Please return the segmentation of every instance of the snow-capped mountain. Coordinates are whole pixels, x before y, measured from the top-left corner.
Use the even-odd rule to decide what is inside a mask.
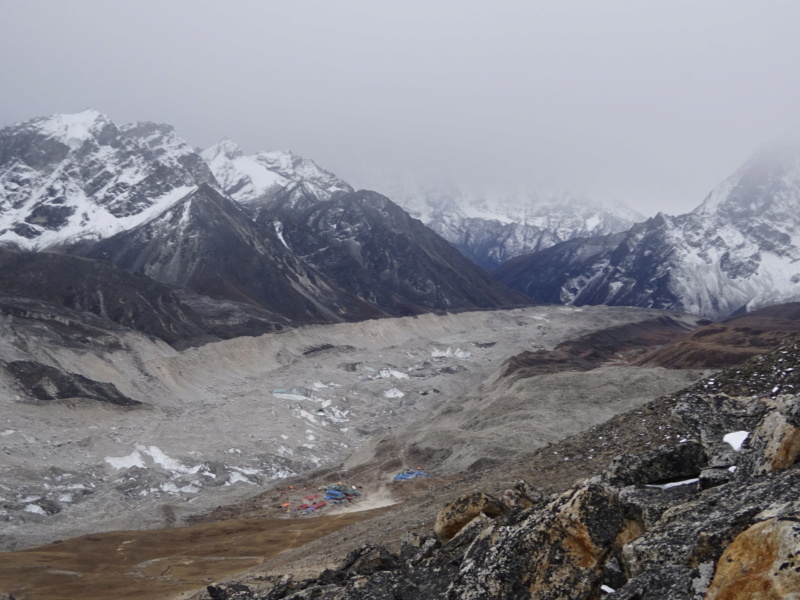
[[[61,114],[35,119],[0,130],[0,244],[31,250],[38,250],[102,239],[137,226],[156,216],[204,183],[210,183],[244,206],[256,202],[262,205],[291,183],[302,183],[320,200],[328,199],[333,193],[354,191],[348,184],[309,160],[286,151],[261,152],[248,157],[233,141],[225,140],[200,153],[177,135],[171,126],[146,122],[117,126],[107,117],[92,108],[76,114]]]
[[[413,215],[422,220],[427,226],[453,244],[466,256],[481,267],[490,270],[517,256],[537,251],[574,238],[603,235],[624,231],[643,218],[640,214],[620,204],[605,203],[591,198],[562,191],[520,192],[497,191],[489,192],[450,186],[406,186],[399,184],[388,184],[389,195]]]
[[[135,226],[154,216],[202,183],[214,181],[211,171],[197,153],[167,126],[144,123],[118,127],[98,111],[91,109],[75,114],[62,114],[36,119],[0,130],[0,244],[37,250],[88,239],[99,239]]]
[[[263,152],[247,157],[235,143],[226,140],[201,153],[182,140],[170,126],[142,122],[119,127],[96,110],[39,118],[0,130],[0,246],[26,250],[57,250],[103,261],[175,288],[181,311],[196,312],[200,330],[193,333],[228,337],[252,322],[254,334],[285,325],[383,317],[388,312],[406,314],[450,307],[471,308],[525,303],[525,299],[497,284],[447,244],[386,199],[380,201],[392,210],[354,212],[346,208],[360,198],[347,183],[308,160],[287,152]],[[298,240],[337,241],[307,254]],[[440,271],[423,264],[413,268],[411,258],[431,255]],[[303,211],[317,207],[324,218],[305,219]],[[396,223],[412,223],[410,230],[394,233]],[[344,259],[356,257],[353,242],[365,249],[354,263]],[[272,216],[276,198],[281,198],[281,216]],[[342,277],[339,266],[343,265],[358,276]],[[107,279],[126,280],[118,273],[109,271]],[[339,239],[347,230],[353,233],[352,240]],[[380,244],[401,237],[401,244]],[[351,199],[329,203],[336,196]],[[319,272],[319,265],[337,277]],[[295,248],[286,239],[292,236]]]
[[[337,191],[352,192],[351,186],[333,174],[321,168],[312,161],[298,156],[288,151],[278,151],[262,152],[252,155],[245,155],[239,146],[230,140],[225,140],[201,152],[224,193],[245,206],[254,202],[266,203],[290,183],[303,182],[319,200],[326,200]]]
[[[713,318],[721,318],[741,309],[748,309],[800,299],[800,135],[794,134],[762,147],[754,156],[710,193],[703,203],[690,213],[676,217],[661,214],[631,228],[628,232],[602,238],[569,242],[511,261],[496,271],[500,280],[540,301],[580,305],[585,304],[631,305],[661,308],[677,308]]]
[[[36,119],[0,130],[0,244],[34,251],[94,241],[136,227],[162,212],[203,183],[210,183],[254,213],[265,208],[286,186],[302,184],[311,197],[323,202],[340,192],[353,192],[351,185],[307,159],[286,151],[261,152],[247,156],[237,144],[227,139],[199,153],[176,134],[168,124],[140,123],[118,126],[94,109],[75,114],[62,114]],[[635,220],[630,213],[575,198],[485,194],[454,189],[396,187],[398,202],[483,268],[492,268],[512,257],[579,236],[597,235],[625,229]]]

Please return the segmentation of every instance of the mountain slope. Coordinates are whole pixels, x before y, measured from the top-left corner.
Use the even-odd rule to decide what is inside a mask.
[[[800,335],[800,302],[761,308],[746,314],[733,317],[722,322],[706,325],[637,359],[635,363],[639,366],[658,366],[675,369],[688,368],[722,368],[738,364],[770,348],[778,346],[782,341],[792,336]]]
[[[748,309],[800,299],[800,136],[789,136],[762,148],[753,157],[710,194],[701,206],[691,213],[675,217],[661,214],[630,229],[626,234],[570,242],[511,261],[494,272],[498,279],[542,302],[553,301],[574,305],[601,304],[681,309],[712,318],[723,318],[744,307]]]
[[[210,170],[194,149],[184,142],[168,126],[143,123],[118,127],[104,115],[92,109],[75,114],[62,114],[36,119],[0,130],[0,244],[38,250],[88,239],[99,239],[139,224],[161,211],[199,184],[215,181]]]
[[[418,518],[423,501],[418,500],[406,521],[376,518],[366,525],[374,532],[379,523],[385,527],[347,555],[329,540],[303,548],[292,563],[273,561],[233,583],[208,586],[211,597],[223,600],[258,600],[278,597],[290,600],[323,597],[371,600],[378,598],[482,599],[533,598],[545,600],[654,600],[791,598],[799,588],[797,557],[798,537],[796,488],[799,483],[797,427],[800,340],[793,338],[774,351],[614,417],[606,422],[529,454],[517,470],[536,484],[510,477],[505,462],[463,482],[460,496],[454,497],[452,484],[437,498],[438,506],[429,506],[428,520]],[[317,562],[326,557],[320,549],[339,551],[340,562],[311,579],[293,580],[302,558],[315,549]],[[336,536],[340,540],[352,539],[354,527]],[[416,527],[399,542],[396,529],[405,530]],[[433,486],[426,481],[427,497],[434,496]]]
[[[295,257],[279,241],[274,231],[258,229],[238,205],[207,185],[202,186],[146,223],[102,241],[87,250],[86,256],[108,261],[126,270],[144,274],[158,281],[190,289],[213,298],[243,302],[270,311],[287,322],[325,322],[341,320],[372,318],[382,314],[379,310],[339,290],[324,277]]]
[[[18,252],[0,248],[0,289],[6,296],[30,299],[62,306],[69,309],[102,317],[120,325],[158,337],[169,343],[194,341],[208,336],[198,315],[180,301],[171,289],[145,276],[126,272],[111,265],[78,257],[47,253]]]
[[[290,249],[304,260],[326,274],[343,289],[396,315],[414,314],[434,309],[444,310],[498,307],[525,303],[526,299],[498,284],[454,249],[445,241],[384,196],[370,191],[337,194],[326,201],[320,201],[306,185],[288,187],[271,205],[258,211],[257,220],[263,231],[275,230]]]
[[[245,335],[258,335],[280,329],[285,321],[282,317],[246,304],[217,300],[160,283],[143,274],[131,273],[105,262],[67,255],[47,252],[22,252],[0,248],[0,295],[3,299],[0,310],[5,314],[20,316],[42,311],[57,314],[54,307],[61,307],[99,318],[109,324],[114,323],[161,339],[177,348]],[[73,323],[64,329],[82,330]]]

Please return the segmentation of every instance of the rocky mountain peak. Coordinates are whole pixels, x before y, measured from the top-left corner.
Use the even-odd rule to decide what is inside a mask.
[[[238,144],[231,140],[226,138],[202,151],[201,155],[207,162],[212,162],[221,158],[231,160],[244,155],[244,152]]]
[[[258,203],[262,204],[272,202],[278,193],[292,183],[302,182],[308,186],[313,196],[320,200],[325,200],[338,191],[352,192],[352,187],[332,173],[321,168],[314,162],[299,156],[289,151],[264,151],[247,156],[237,144],[229,140],[225,140],[205,150],[201,154],[221,186],[222,190],[238,202],[246,204]]]
[[[104,128],[114,125],[107,116],[92,108],[88,108],[80,112],[71,114],[57,114],[47,117],[35,119],[20,126],[34,131],[41,135],[53,138],[66,145],[71,149],[76,149],[89,139],[97,138]]]
[[[316,180],[321,184],[330,187],[339,187],[343,190],[351,191],[351,187],[332,173],[320,167],[313,161],[297,155],[290,151],[279,150],[262,152],[257,154],[258,161],[273,170],[292,180],[302,179],[307,180]]]
[[[704,201],[693,213],[699,216],[717,216],[738,221],[755,217],[773,220],[790,217],[793,224],[798,224],[797,202],[800,197],[800,133],[792,132],[760,148],[735,172],[712,191]]]
[[[126,138],[133,141],[143,147],[155,151],[163,150],[166,147],[174,147],[179,148],[185,152],[194,151],[184,140],[177,136],[173,127],[169,125],[165,124],[150,122],[135,122],[120,127],[120,130]]]
[[[321,274],[295,256],[279,239],[275,228],[259,228],[238,204],[207,183],[203,183],[150,219],[135,227],[98,242],[85,253],[88,257],[109,262],[125,270],[146,275],[159,282],[181,287],[215,299],[244,303],[270,312],[285,323],[327,322],[371,318],[382,315],[380,310],[342,291]]]
[[[728,178],[717,186],[699,207],[690,213],[674,217],[661,214],[631,227],[621,238],[607,236],[542,250],[503,266],[495,273],[501,280],[541,301],[556,301],[575,304],[609,304],[681,309],[715,319],[724,318],[738,311],[793,301],[800,297],[800,212],[800,136],[791,134],[761,148]]]
[[[394,315],[418,314],[432,309],[451,309],[515,305],[525,301],[496,283],[445,241],[386,197],[368,190],[334,194],[326,201],[310,193],[307,181],[302,188],[293,188],[290,193],[280,194],[267,210],[261,211],[257,220],[262,229],[280,229],[282,239],[290,249],[314,267],[327,275],[340,287]]]
[[[463,254],[484,269],[491,270],[518,256],[547,248],[561,242],[576,238],[603,235],[624,231],[644,217],[625,206],[562,190],[485,190],[436,185],[415,187],[397,184],[387,186],[392,190],[391,197],[412,214],[459,249]]]

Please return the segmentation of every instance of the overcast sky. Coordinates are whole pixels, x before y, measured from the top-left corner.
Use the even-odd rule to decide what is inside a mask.
[[[171,123],[190,144],[205,147],[227,136],[248,151],[286,148],[314,160],[358,187],[392,175],[414,179],[450,178],[497,188],[548,180],[606,198],[615,198],[648,215],[659,209],[673,214],[693,208],[760,145],[800,123],[800,6],[796,0],[528,1],[234,0],[0,0],[0,126],[43,115],[95,107],[119,124],[139,120]]]

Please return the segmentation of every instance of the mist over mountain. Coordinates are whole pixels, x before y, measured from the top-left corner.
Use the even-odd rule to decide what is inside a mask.
[[[299,560],[281,545],[272,548],[282,560],[330,565],[317,579],[281,578],[267,597],[240,583],[207,586],[211,598],[301,597],[327,589],[369,599],[389,581],[394,595],[447,597],[453,585],[472,594],[487,576],[510,582],[492,597],[504,598],[518,588],[556,599],[573,598],[576,580],[587,600],[612,583],[623,592],[706,589],[723,546],[706,560],[702,578],[677,559],[657,575],[641,568],[719,531],[729,546],[741,520],[740,508],[767,501],[784,516],[796,477],[795,368],[797,305],[782,305],[700,329],[705,320],[798,298],[800,144],[791,136],[762,148],[691,213],[640,220],[628,210],[569,194],[527,197],[434,194],[416,199],[418,219],[380,192],[355,189],[311,160],[281,150],[247,155],[228,139],[202,152],[188,146],[169,126],[143,123],[118,127],[96,111],[44,118],[0,130],[0,395],[4,407],[1,547],[10,550],[91,532],[91,543],[105,543],[98,529],[157,528],[212,520],[209,531],[242,517],[287,516],[327,507],[310,493],[331,479],[355,478],[367,500],[385,508],[382,525],[359,524],[349,505],[338,506],[355,548],[337,571],[308,545]],[[452,502],[437,515],[432,534],[408,536],[396,555],[374,543],[407,524],[445,497]],[[591,568],[568,553],[579,545],[557,515],[605,535],[610,517],[618,528],[598,542]],[[712,364],[732,364],[783,341],[782,349],[718,380],[711,378],[685,389]],[[419,488],[386,487],[392,472],[412,462],[436,472]],[[186,559],[168,556],[174,528],[137,565]],[[740,460],[718,438],[755,431]],[[493,555],[510,544],[509,564],[469,558],[472,547]],[[513,486],[497,497],[473,492],[476,481]],[[496,523],[506,523],[508,543],[481,542]],[[28,586],[49,585],[54,570],[25,567],[35,574]],[[244,532],[203,564],[223,565]],[[531,473],[530,459],[550,498],[518,478]],[[135,587],[148,584],[151,576],[125,568],[110,588],[135,572]],[[766,392],[737,406],[725,393]],[[96,561],[103,565],[118,558],[119,539]],[[687,486],[663,500],[651,497],[675,482]],[[667,507],[693,511],[688,528]],[[595,478],[570,489],[576,475]],[[515,547],[517,532],[534,540]],[[479,266],[498,266],[496,280]],[[266,590],[277,580],[256,576]],[[573,306],[529,306],[532,301]],[[470,507],[485,500],[475,519]]]
[[[626,232],[603,237],[573,240],[508,262],[495,272],[499,280],[539,301],[579,305],[588,304],[626,305],[678,309],[717,319],[733,313],[800,299],[800,211],[800,137],[796,133],[787,135],[758,149],[751,158],[712,191],[694,211],[674,217],[662,214],[637,224]]]
[[[590,237],[624,231],[643,218],[640,214],[619,203],[606,202],[586,195],[563,190],[550,190],[542,186],[532,186],[526,190],[484,190],[480,187],[407,185],[396,183],[388,185],[392,197],[412,214],[424,222],[427,226],[457,247],[462,253],[484,269],[491,270],[514,257],[543,249],[577,237]]]

